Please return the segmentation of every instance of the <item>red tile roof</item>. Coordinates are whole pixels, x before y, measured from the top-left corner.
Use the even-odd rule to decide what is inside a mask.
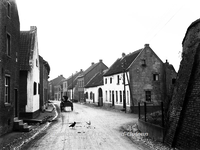
[[[114,63],[104,75],[105,76],[110,76],[116,74],[122,73],[124,69],[127,70],[127,69],[135,59],[142,50],[142,49],[135,51],[127,55],[124,55],[126,56],[122,58],[118,58]],[[125,61],[125,65],[123,67],[123,65]]]

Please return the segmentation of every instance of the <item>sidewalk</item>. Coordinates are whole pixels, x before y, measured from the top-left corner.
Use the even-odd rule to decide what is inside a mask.
[[[28,142],[41,132],[47,128],[50,124],[50,122],[51,122],[56,119],[58,115],[57,113],[56,106],[52,103],[50,103],[48,107],[45,111],[40,113],[40,116],[35,119],[41,120],[41,124],[39,123],[37,123],[30,126],[32,126],[32,130],[28,132],[15,132],[7,133],[7,134],[0,137],[0,148],[3,150],[9,150],[20,149],[21,146]]]

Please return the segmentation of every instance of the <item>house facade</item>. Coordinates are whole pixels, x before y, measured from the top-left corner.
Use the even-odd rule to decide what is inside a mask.
[[[0,75],[0,92],[1,90],[0,99],[0,136],[6,133],[11,131],[13,128],[14,117],[18,117],[19,113],[19,76],[18,59],[19,49],[20,29],[20,25],[17,7],[15,0],[9,0],[5,1],[1,1],[0,4],[0,25],[1,23],[0,30],[0,70],[1,68]]]
[[[39,53],[38,48],[37,33],[37,29],[35,26],[31,26],[31,27],[30,31],[21,31],[20,34],[20,49],[19,58],[20,68],[20,87],[19,91],[20,103],[20,113],[19,117],[22,118],[34,118],[38,116],[39,114],[40,103],[39,99],[40,99],[39,93],[40,81],[40,72]]]
[[[102,91],[103,83],[103,74],[104,74],[106,70],[102,71],[104,72],[99,72],[94,75],[91,79],[85,86],[85,95],[86,103],[89,103],[94,104],[98,106],[103,106],[103,89]]]
[[[83,102],[85,102],[85,89],[84,91],[85,86],[88,82],[96,73],[101,72],[106,69],[109,68],[103,63],[104,62],[100,59],[98,63],[92,63],[90,67],[84,71],[81,75],[79,75],[77,80],[78,92],[78,101]]]
[[[143,102],[151,103],[152,106],[156,105],[160,105],[160,102],[164,102],[168,100],[172,94],[173,81],[175,81],[176,77],[176,72],[172,66],[168,62],[164,63],[162,61],[149,46],[149,44],[145,44],[145,47],[141,49],[127,55],[123,53],[121,58],[117,59],[114,63],[104,75],[104,84],[103,88],[104,96],[103,101],[104,105],[112,106],[118,108],[137,113],[138,105],[139,101],[143,106]]]
[[[129,81],[130,76],[128,71],[127,70],[127,69],[133,61],[134,61],[141,51],[142,50],[137,50],[139,51],[136,51],[127,55],[124,54],[126,53],[122,53],[122,57],[117,59],[114,63],[108,70],[104,75],[104,87],[103,85],[104,96],[103,101],[104,105],[109,106],[111,106],[115,108],[120,109],[127,111],[130,111],[130,103],[131,99]]]
[[[58,84],[54,86],[54,92],[55,90],[54,95],[55,100],[61,100],[64,95],[63,90],[63,82],[67,79],[62,79]]]
[[[83,70],[81,69],[80,71],[75,73],[63,82],[63,93],[69,97],[69,99],[74,99],[78,100],[78,96],[77,83],[77,78],[82,72],[83,74]]]
[[[176,72],[173,67],[173,66],[168,63],[164,64],[162,61],[150,47],[149,44],[145,44],[144,48],[141,51],[136,58],[127,69],[128,71],[129,69],[130,79],[130,91],[132,95],[132,101],[131,106],[137,106],[139,101],[140,102],[147,102],[152,104],[153,105],[160,105],[160,102],[165,102],[167,99],[167,95],[173,94],[168,90],[166,90],[173,86],[172,79],[176,79]]]
[[[47,107],[48,101],[48,80],[50,71],[50,67],[47,61],[46,61],[40,56],[39,55],[40,69],[40,87],[39,85],[40,89],[39,87],[40,93],[39,92],[40,96],[40,110],[42,110],[42,111]]]
[[[58,99],[58,94],[61,89],[60,90],[61,87],[59,83],[66,78],[62,76],[64,75],[59,75],[58,77],[53,79],[49,81],[48,86],[49,86],[48,91],[49,98],[50,100],[54,100],[57,99],[58,101],[59,97]],[[60,97],[61,99],[61,96]]]

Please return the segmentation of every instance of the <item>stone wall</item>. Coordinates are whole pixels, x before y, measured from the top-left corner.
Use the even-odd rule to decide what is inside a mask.
[[[200,142],[199,144],[200,138],[200,20],[197,20],[190,25],[187,31],[184,39],[182,44],[183,44],[182,60],[180,66],[173,95],[172,100],[169,111],[169,117],[166,135],[165,136],[165,143],[172,147],[176,147],[180,149],[200,149]]]

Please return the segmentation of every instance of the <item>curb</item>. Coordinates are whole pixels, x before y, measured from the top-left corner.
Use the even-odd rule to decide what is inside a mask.
[[[20,143],[20,145],[13,148],[13,150],[20,150],[22,147],[24,145],[31,141],[33,139],[39,134],[49,127],[49,126],[52,122],[53,121],[58,117],[58,113],[55,105],[52,103],[53,108],[54,107],[56,115],[55,115],[53,119],[52,117],[52,120],[46,123],[46,125],[40,129],[40,130],[30,137],[31,138],[26,139]]]

